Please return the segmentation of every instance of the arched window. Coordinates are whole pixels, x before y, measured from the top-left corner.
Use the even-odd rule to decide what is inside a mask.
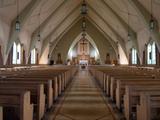
[[[13,53],[12,64],[17,64],[17,46],[15,42],[13,44]]]
[[[147,47],[147,64],[156,64],[156,45],[154,41],[153,43],[149,43]]]
[[[18,46],[14,41],[13,46],[13,53],[12,64],[21,64],[21,44],[19,42]]]
[[[21,64],[21,44],[18,44],[17,47],[17,64]]]
[[[35,48],[31,50],[31,64],[36,64],[36,49]]]
[[[131,55],[132,56],[131,59],[132,57],[131,62],[133,64],[137,64],[137,50],[134,48],[132,48]]]

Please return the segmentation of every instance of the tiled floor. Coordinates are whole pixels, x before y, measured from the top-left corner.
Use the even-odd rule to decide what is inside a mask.
[[[80,70],[77,75],[76,75],[70,88],[66,91],[63,102],[62,103],[57,109],[58,109],[56,113],[53,114],[52,119],[53,120],[113,120],[113,117],[103,98],[101,93],[97,87],[94,83],[91,76],[90,75],[87,70],[82,71]]]

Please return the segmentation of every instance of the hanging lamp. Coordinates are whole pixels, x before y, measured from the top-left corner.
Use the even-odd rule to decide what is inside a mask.
[[[131,40],[130,27],[130,18],[129,20],[130,15],[129,10],[129,6],[127,6],[128,12],[128,31],[127,38],[129,42]]]
[[[42,41],[41,40],[41,36],[40,25],[40,11],[38,15],[39,15],[39,28],[37,38],[38,36],[38,42]]]
[[[19,0],[17,0],[17,16],[15,24],[15,29],[18,33],[20,30],[20,26],[19,13]]]
[[[155,21],[153,17],[153,9],[152,11],[153,8],[152,3],[153,5],[152,0],[151,1],[151,15],[150,16],[149,27],[152,32],[155,28]]]
[[[87,13],[87,5],[85,1],[86,0],[83,0],[82,6],[81,9],[81,13],[82,15],[86,15]]]
[[[84,31],[86,28],[86,22],[85,17],[83,17],[82,24],[82,30]]]

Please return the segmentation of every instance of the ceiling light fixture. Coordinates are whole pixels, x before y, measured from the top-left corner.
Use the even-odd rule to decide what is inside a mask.
[[[84,16],[82,23],[82,30],[85,31],[86,27],[86,21]]]
[[[85,1],[86,0],[83,0],[82,6],[81,9],[81,13],[82,15],[86,15],[88,10],[87,9],[87,5]]]
[[[37,38],[38,36],[38,42],[42,41],[41,40],[41,36],[40,27],[40,11],[38,15],[39,17],[39,28]]]
[[[19,14],[19,0],[17,0],[17,16],[15,24],[15,29],[18,33],[20,30],[20,22],[19,17],[20,19]]]
[[[86,21],[87,9],[87,5],[85,1],[86,0],[83,0],[83,2],[81,8],[81,15],[83,16],[82,25],[82,35],[83,39],[85,39],[86,33]]]
[[[129,25],[130,24],[129,21],[129,16],[130,14],[128,12],[128,33],[127,38],[128,36],[128,41],[132,40],[131,39],[131,37]]]
[[[155,21],[153,17],[153,5],[152,4],[153,4],[152,0],[151,0],[151,15],[149,23],[149,27],[151,31],[153,31],[155,27]]]
[[[129,16],[130,18],[129,6],[130,5],[127,6],[128,12],[128,33],[127,38],[129,42],[131,39],[130,26],[130,20]]]
[[[83,0],[83,2],[81,8],[81,14],[83,18],[82,23],[82,27],[81,25],[82,29],[82,39],[83,43],[82,41],[83,48],[83,52],[85,52],[85,48],[84,50],[85,45],[85,41],[86,37],[85,39],[86,35],[86,17],[88,9],[87,10],[87,5],[85,1],[86,0]]]

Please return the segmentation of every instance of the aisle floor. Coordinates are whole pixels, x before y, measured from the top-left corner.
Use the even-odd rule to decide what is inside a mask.
[[[72,83],[65,93],[63,101],[61,103],[54,114],[53,115],[52,120],[113,120],[113,117],[102,94],[98,88],[95,84],[93,79],[92,78],[92,77],[88,72],[87,70],[79,70],[79,71],[75,77],[74,78]]]

